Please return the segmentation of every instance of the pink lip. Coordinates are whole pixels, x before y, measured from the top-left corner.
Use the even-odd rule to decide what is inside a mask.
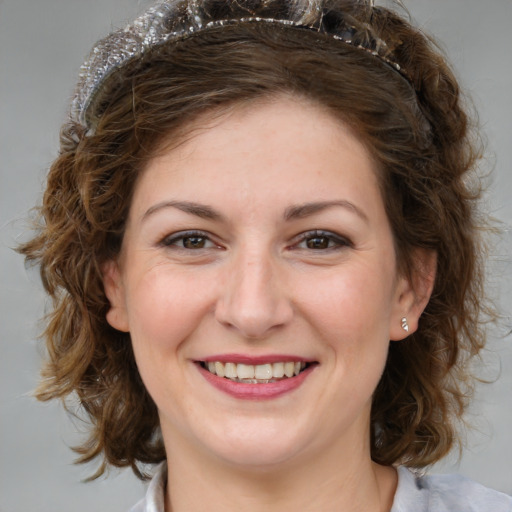
[[[198,364],[197,367],[205,379],[216,388],[233,397],[238,399],[253,400],[267,400],[279,397],[296,389],[305,381],[317,365],[313,365],[308,367],[296,376],[265,384],[263,383],[256,384],[235,382],[231,380],[213,374]],[[269,363],[269,358],[264,360]],[[212,359],[216,362],[220,359]],[[235,362],[232,358],[230,362]],[[284,359],[289,361],[294,359]],[[283,359],[278,360],[283,362]],[[252,360],[255,358],[248,358]]]
[[[313,360],[285,354],[278,354],[255,356],[251,356],[240,354],[221,354],[210,356],[200,360],[206,362],[220,362],[224,363],[229,362],[255,365],[279,362],[304,362],[309,363],[314,362]]]

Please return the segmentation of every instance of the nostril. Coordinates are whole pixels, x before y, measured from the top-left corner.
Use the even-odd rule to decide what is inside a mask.
[[[222,290],[215,308],[215,318],[225,327],[236,330],[248,339],[257,340],[265,337],[276,328],[288,324],[293,316],[292,308],[280,284],[279,279],[275,279],[272,264],[267,254],[259,253],[255,256],[254,249],[246,250],[222,284]],[[249,263],[251,268],[247,269]],[[251,253],[250,258],[247,253]]]
[[[294,314],[288,306],[275,304],[261,305],[253,304],[249,307],[248,305],[238,304],[231,306],[223,305],[219,306],[216,310],[215,314],[217,321],[230,330],[236,330],[245,338],[251,340],[258,340],[266,337],[272,332],[287,325]]]

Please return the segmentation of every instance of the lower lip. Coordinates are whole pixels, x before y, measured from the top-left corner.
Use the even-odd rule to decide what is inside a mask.
[[[202,375],[211,385],[229,395],[238,399],[251,400],[269,400],[286,394],[298,388],[308,377],[317,365],[312,365],[305,369],[297,376],[289,378],[285,378],[276,382],[255,384],[251,383],[239,383],[213,374],[198,364],[197,366]]]

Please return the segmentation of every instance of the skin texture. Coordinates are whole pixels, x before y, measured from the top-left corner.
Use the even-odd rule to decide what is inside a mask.
[[[396,483],[395,470],[376,465],[370,459],[369,420],[372,394],[383,371],[390,340],[401,341],[408,335],[401,327],[401,318],[406,316],[412,333],[428,297],[432,279],[416,279],[415,285],[397,274],[393,239],[378,185],[375,166],[365,148],[342,123],[317,106],[297,98],[281,97],[265,102],[234,108],[213,119],[204,118],[195,134],[179,146],[154,158],[143,171],[135,190],[120,257],[104,266],[105,290],[112,306],[106,318],[114,328],[130,333],[140,374],[157,406],[169,463],[167,510],[206,510],[213,502],[218,510],[281,510],[284,506],[299,510],[390,510]],[[249,400],[236,398],[210,385],[196,363],[220,354],[238,354],[251,357],[285,354],[317,363],[300,386],[273,399]],[[324,208],[296,209],[308,203],[339,202]],[[204,210],[193,210],[177,202],[197,203]],[[184,239],[182,233],[192,230],[203,232]]]

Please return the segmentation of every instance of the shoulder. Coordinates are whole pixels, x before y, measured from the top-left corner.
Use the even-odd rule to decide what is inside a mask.
[[[164,502],[167,473],[167,466],[165,461],[158,466],[156,471],[148,486],[147,492],[144,498],[131,508],[129,512],[164,512],[165,508]]]
[[[437,475],[417,476],[405,467],[398,467],[398,473],[399,477],[397,490],[391,512],[512,512],[512,497],[485,487],[459,475]],[[129,512],[163,512],[167,465],[163,462],[158,468],[148,487],[146,497],[134,506]]]
[[[459,475],[435,475],[417,476],[405,467],[398,467],[399,481],[392,510],[391,512],[512,512],[512,497],[485,487],[473,481]]]

